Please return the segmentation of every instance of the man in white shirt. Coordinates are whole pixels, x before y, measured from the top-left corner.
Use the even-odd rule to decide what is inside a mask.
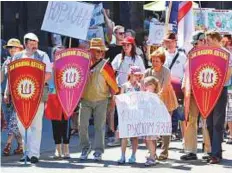
[[[164,44],[167,49],[167,51],[165,51],[166,59],[165,64],[163,64],[171,70],[171,75],[180,79],[181,81],[184,75],[184,69],[187,58],[184,52],[177,49],[177,43],[176,34],[174,33],[168,33],[166,37],[164,39]],[[174,57],[176,60],[174,62]],[[177,56],[177,58],[175,58],[175,57]],[[176,55],[178,54],[178,56]]]
[[[166,59],[164,66],[165,66],[170,69],[171,73],[171,78],[176,80],[175,84],[176,83],[179,83],[178,87],[176,84],[178,90],[176,92],[176,87],[174,87],[178,101],[183,101],[183,94],[181,91],[181,80],[183,79],[184,73],[185,65],[187,58],[187,57],[183,51],[179,51],[177,47],[177,37],[175,33],[171,32],[167,34],[164,39],[164,46],[165,46],[167,50],[165,51]],[[184,121],[184,115],[179,113],[179,111],[175,110],[173,113],[172,117],[173,129],[173,133],[177,133],[178,123],[179,120],[182,121],[181,126],[182,136],[184,136],[184,124],[183,119]]]
[[[42,130],[42,122],[44,111],[44,102],[41,101],[38,108],[37,112],[33,120],[31,125],[28,129],[27,142],[27,147],[26,145],[27,151],[27,161],[31,161],[31,163],[37,163],[40,155],[40,149]],[[14,56],[12,61],[23,58],[30,58],[38,60],[46,64],[45,82],[46,82],[50,79],[51,75],[52,69],[49,57],[48,57],[47,53],[44,52],[40,50],[38,50],[38,44],[39,40],[37,36],[35,34],[31,33],[27,33],[24,37],[24,41],[25,49]],[[24,144],[25,136],[25,129],[19,119],[18,120],[18,124],[20,132],[23,137],[23,142]],[[4,97],[8,98],[9,94],[9,87],[6,92]],[[22,162],[24,162],[26,158],[24,157],[19,160]]]

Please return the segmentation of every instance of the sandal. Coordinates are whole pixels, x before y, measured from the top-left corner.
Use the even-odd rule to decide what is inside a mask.
[[[10,154],[11,148],[11,144],[9,143],[8,142],[3,150],[3,154],[6,156],[9,156]]]
[[[23,154],[23,149],[22,145],[18,145],[18,146],[14,151],[15,156],[16,155],[19,154]]]
[[[166,155],[161,154],[158,158],[158,160],[167,160],[168,158],[168,156]]]
[[[70,134],[72,135],[76,135],[77,134],[78,136],[78,130],[76,129],[72,129]]]

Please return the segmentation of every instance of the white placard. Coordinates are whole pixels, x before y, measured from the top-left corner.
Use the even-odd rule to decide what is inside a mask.
[[[93,28],[89,28],[87,36],[87,40],[91,40],[93,38],[102,38],[102,39],[104,43],[104,34],[103,27],[99,26],[97,26]]]
[[[90,26],[94,26],[102,24],[106,21],[104,21],[103,8],[103,4],[101,3],[97,5],[96,4],[93,12],[92,20],[91,18]]]
[[[166,25],[162,23],[156,23],[150,22],[149,34],[147,43],[149,44],[147,45],[160,45],[162,42],[163,41],[166,28]],[[168,26],[169,30],[172,30],[172,24],[169,24]]]
[[[90,25],[90,21],[93,13],[94,7],[94,5],[86,3],[81,2],[61,1],[49,1],[46,11],[41,29],[42,30],[67,36],[79,39],[85,40],[87,36],[88,29]]]
[[[164,135],[171,135],[172,129],[171,121],[171,117],[166,107],[162,101],[161,101],[157,95],[149,92],[145,92],[139,91],[141,92],[134,92],[118,95],[116,97],[116,101],[118,113],[119,127],[119,137],[124,138],[131,137]]]

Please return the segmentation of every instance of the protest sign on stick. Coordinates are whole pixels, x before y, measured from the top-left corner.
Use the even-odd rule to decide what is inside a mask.
[[[49,1],[46,11],[41,29],[42,30],[67,36],[74,38],[85,40],[87,36],[88,29],[90,25],[90,21],[92,17],[92,14],[94,9],[94,5],[86,3],[81,2],[61,1]]]
[[[94,26],[99,25],[104,23],[103,7],[103,4],[101,3],[96,5],[95,6],[93,13],[92,20],[91,18],[90,26]]]
[[[103,42],[104,40],[104,34],[103,27],[101,26],[95,26],[97,27],[93,27],[89,28],[87,36],[87,40],[91,40],[93,38],[102,38]]]
[[[163,102],[159,99],[158,95],[148,92],[133,92],[129,93],[123,94],[116,96],[116,101],[118,113],[119,127],[119,138],[136,137],[141,136],[162,135],[170,135],[172,130],[171,121],[171,117],[166,107]]]

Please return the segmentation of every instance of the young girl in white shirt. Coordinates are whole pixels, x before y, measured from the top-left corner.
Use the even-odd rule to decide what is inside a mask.
[[[133,92],[140,91],[140,84],[139,82],[142,76],[142,74],[141,69],[137,66],[131,66],[130,69],[128,77],[128,82],[124,83],[121,88],[121,94],[127,93],[129,92]],[[131,137],[132,145],[132,154],[128,161],[131,165],[132,164],[136,162],[136,153],[138,146],[138,139],[137,137],[133,137],[132,139]],[[118,164],[125,164],[126,160],[126,158],[125,154],[127,146],[128,140],[127,138],[122,138],[121,141],[121,157],[118,161]]]

